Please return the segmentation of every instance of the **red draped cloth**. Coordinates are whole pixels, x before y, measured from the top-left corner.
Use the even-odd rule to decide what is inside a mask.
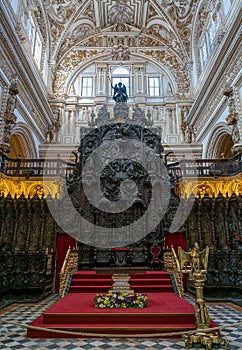
[[[174,233],[164,233],[165,242],[164,246],[166,247],[164,248],[171,248],[172,245],[177,254],[178,250],[178,248],[179,246],[185,250],[186,250],[186,245],[185,232],[176,232]]]
[[[165,249],[168,248],[166,247],[171,248],[172,245],[173,247],[177,255],[178,255],[178,248],[179,246],[186,251],[186,243],[185,232],[176,232],[174,233],[164,233],[165,243]],[[183,276],[183,281],[184,289],[186,292],[187,286],[187,276],[185,273]]]
[[[55,290],[58,294],[60,283],[60,273],[66,254],[69,247],[74,248],[76,247],[76,240],[70,236],[64,233],[59,233],[57,234],[56,251],[56,275],[55,286]]]

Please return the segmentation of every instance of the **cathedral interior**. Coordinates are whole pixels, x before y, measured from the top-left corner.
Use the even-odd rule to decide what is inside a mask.
[[[0,151],[1,156],[0,189],[0,282],[1,306],[9,305],[17,300],[38,301],[58,291],[60,271],[69,246],[78,251],[78,270],[120,266],[138,267],[151,266],[151,247],[155,244],[162,248],[161,256],[172,247],[177,248],[181,245],[187,252],[197,241],[201,249],[209,247],[208,277],[205,288],[205,297],[241,301],[242,185],[241,176],[242,127],[241,32],[241,2],[237,0],[190,0],[186,1],[164,0],[57,0],[1,0],[0,7]],[[123,195],[130,196],[130,207],[121,202]],[[122,249],[127,249],[128,254],[122,256]],[[194,292],[188,282],[188,290]]]

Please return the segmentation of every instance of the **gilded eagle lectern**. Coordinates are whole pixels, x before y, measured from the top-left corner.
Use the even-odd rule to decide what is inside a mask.
[[[209,330],[210,319],[203,295],[203,291],[206,279],[207,272],[209,251],[208,245],[204,250],[200,251],[199,246],[197,242],[195,242],[194,246],[189,252],[185,252],[180,246],[178,249],[178,257],[180,268],[180,272],[189,274],[189,279],[193,284],[196,291],[195,312],[195,316],[197,328],[197,332],[194,334],[188,334],[184,336],[185,344],[186,348],[191,348],[193,344],[201,343],[206,346],[206,349],[211,349],[214,344],[219,345],[229,350],[229,345],[228,341],[222,341],[218,332]]]

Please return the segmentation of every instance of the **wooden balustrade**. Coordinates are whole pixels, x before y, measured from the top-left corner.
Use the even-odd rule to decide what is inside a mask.
[[[0,154],[0,171],[6,175],[10,176],[23,177],[54,176],[69,177],[67,176],[73,172],[75,166],[75,162],[70,162],[59,159],[13,159],[6,156],[7,155]],[[229,176],[239,174],[242,170],[241,154],[239,154],[235,157],[230,159],[198,159],[200,160],[183,159],[178,162],[167,164],[169,172],[174,178],[187,177],[208,177]]]

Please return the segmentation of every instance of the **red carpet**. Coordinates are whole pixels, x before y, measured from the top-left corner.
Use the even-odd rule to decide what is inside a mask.
[[[78,332],[94,333],[99,336],[104,333],[114,336],[117,334],[132,334],[136,335],[143,334],[152,334],[155,338],[156,334],[170,332],[191,330],[196,329],[194,311],[194,307],[174,293],[168,273],[159,271],[151,271],[144,273],[131,274],[130,285],[135,292],[147,293],[150,303],[149,308],[137,309],[130,308],[124,309],[97,309],[94,305],[94,301],[95,293],[106,292],[110,289],[112,282],[111,274],[97,274],[92,271],[81,271],[74,274],[70,289],[70,293],[54,305],[41,316],[34,321],[31,325],[37,327]],[[82,337],[79,335],[57,334],[46,331],[36,330],[27,330],[27,336],[31,338],[67,338]]]

